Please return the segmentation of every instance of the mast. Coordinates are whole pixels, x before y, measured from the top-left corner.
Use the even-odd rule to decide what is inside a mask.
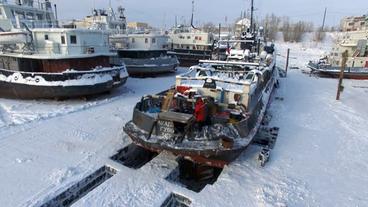
[[[251,14],[250,27],[250,31],[252,34],[253,30],[254,18],[254,0],[251,0]]]
[[[194,0],[192,0],[192,10],[191,21],[191,25],[193,29],[197,29],[194,25]]]
[[[326,6],[324,13],[323,21],[322,26],[321,32],[322,31],[323,32],[324,31],[326,16],[327,12],[327,8]]]

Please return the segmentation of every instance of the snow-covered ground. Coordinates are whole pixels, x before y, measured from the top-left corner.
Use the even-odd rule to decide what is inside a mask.
[[[122,131],[124,124],[131,119],[133,107],[142,95],[158,92],[168,88],[174,83],[175,75],[161,76],[156,78],[136,79],[131,78],[125,86],[110,94],[90,100],[40,101],[19,101],[0,99],[0,185],[0,206],[38,206],[71,186],[106,164],[118,170],[117,174],[98,187],[73,205],[78,206],[160,206],[169,195],[173,192],[186,196],[192,201],[192,206],[368,206],[368,81],[344,80],[345,89],[340,101],[335,101],[337,80],[312,77],[302,73],[308,60],[317,58],[329,50],[332,39],[330,35],[324,44],[311,43],[308,39],[301,44],[277,42],[280,54],[279,65],[283,66],[287,48],[291,48],[291,66],[299,67],[299,70],[290,70],[287,79],[281,79],[281,87],[274,96],[285,98],[273,100],[270,110],[273,117],[270,125],[280,127],[279,137],[269,163],[264,168],[258,167],[256,159],[259,148],[251,147],[241,155],[238,160],[226,167],[214,185],[208,185],[201,193],[196,193],[166,180],[167,175],[178,166],[173,155],[162,153],[140,169],[134,170],[123,166],[109,159],[117,151],[130,143],[129,139]]]

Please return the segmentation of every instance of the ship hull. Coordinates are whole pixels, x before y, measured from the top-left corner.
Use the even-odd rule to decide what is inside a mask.
[[[136,65],[127,65],[127,69],[130,75],[152,75],[166,73],[175,72],[177,67],[178,67],[178,64],[169,64],[171,65],[167,65],[161,66],[160,65],[154,66]]]
[[[204,60],[212,58],[211,57],[211,51],[204,51],[186,50],[176,50],[169,52],[169,54],[177,56],[178,59],[181,67],[190,67],[194,65],[198,65],[200,60]]]
[[[165,151],[167,151],[173,154],[178,156],[185,157],[197,163],[205,164],[210,166],[222,168],[236,159],[248,146],[244,146],[236,149],[224,150],[205,150],[185,149],[181,149],[167,146],[156,143],[150,142],[140,138],[140,137],[148,135],[133,129],[134,127],[134,123],[130,122],[125,126],[124,130],[131,139],[132,139],[133,143],[146,149],[150,151],[159,153]]]
[[[313,63],[309,63],[307,66],[311,69],[313,73],[316,73],[321,76],[324,77],[338,78],[340,77],[341,69],[338,67],[333,67],[329,66],[323,67],[318,64]],[[344,78],[351,79],[363,80],[367,80],[368,78],[368,68],[356,67],[354,68],[346,68],[344,72]]]
[[[84,97],[108,92],[126,83],[128,76],[121,76],[120,71],[116,69],[106,70],[100,72],[96,71],[90,71],[67,73],[52,73],[48,74],[44,73],[26,73],[3,70],[0,69],[0,93],[0,97],[4,98],[21,99],[58,99],[69,98]],[[95,77],[103,77],[94,82],[88,82]]]

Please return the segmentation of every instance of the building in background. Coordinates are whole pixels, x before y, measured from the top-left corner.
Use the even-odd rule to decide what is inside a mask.
[[[128,24],[127,25],[129,30],[136,31],[144,31],[152,29],[147,23],[139,22],[128,22]]]
[[[346,17],[342,19],[341,24],[341,31],[346,32],[354,31],[367,30],[368,26],[368,15],[364,15],[362,16],[356,16]]]

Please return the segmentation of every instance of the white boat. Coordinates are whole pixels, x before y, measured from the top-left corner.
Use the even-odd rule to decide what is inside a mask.
[[[95,30],[67,29],[63,28],[45,27],[40,28],[28,27],[27,23],[19,24],[19,19],[17,23],[11,24],[10,31],[0,32],[0,47],[2,52],[0,54],[0,97],[28,99],[51,98],[67,98],[93,95],[109,91],[125,83],[128,77],[125,65],[118,63],[115,65],[110,64],[110,58],[117,55],[111,52],[108,42],[109,35],[101,31]],[[13,9],[18,12],[23,12],[31,10],[36,13],[44,11],[44,8],[33,7],[33,2],[19,5],[9,4],[3,1],[0,5],[0,9],[6,11]],[[6,19],[0,23],[6,24],[4,22],[12,23],[12,19]],[[47,5],[51,2],[45,0],[42,5]],[[50,15],[48,19],[55,19]],[[10,35],[14,35],[13,39]]]
[[[342,55],[346,50],[348,55],[344,76],[345,78],[358,79],[368,79],[368,30],[360,30],[362,31],[345,32],[336,42],[329,55],[326,56],[315,62],[311,61],[306,65],[314,72],[322,76],[327,76],[337,78],[340,76],[341,67],[342,63]]]
[[[124,62],[128,70],[129,74],[134,75],[150,75],[154,74],[171,72],[175,72],[179,62],[176,56],[170,55],[167,54],[168,44],[168,35],[154,34],[131,34],[127,35],[128,42],[127,44],[127,48],[116,48],[119,56]]]
[[[142,33],[138,34],[134,33],[128,33],[125,26],[127,25],[123,7],[119,7],[117,13],[115,13],[114,9],[110,7],[107,10],[103,9],[94,10],[93,14],[84,18],[83,20],[76,20],[69,24],[68,27],[87,28],[96,28],[110,34],[109,42],[113,50],[117,52],[118,58],[113,58],[113,62],[121,60],[125,63],[130,75],[152,75],[160,73],[174,72],[179,64],[176,56],[167,54],[168,48],[168,36],[164,34],[148,33]]]
[[[215,36],[211,33],[207,33],[197,29],[180,25],[180,26],[176,27],[171,30],[169,34],[170,38],[169,43],[170,50],[170,54],[175,55],[178,57],[181,66],[191,66],[199,63],[199,60],[204,59],[210,59],[214,43]]]

